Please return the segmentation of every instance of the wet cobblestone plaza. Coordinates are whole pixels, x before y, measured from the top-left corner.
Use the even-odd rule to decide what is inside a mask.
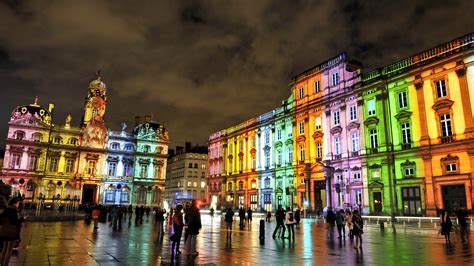
[[[234,222],[234,230],[230,242],[226,237],[224,223],[219,215],[213,218],[202,214],[203,228],[197,239],[197,247],[200,254],[195,258],[187,255],[182,241],[182,254],[175,258],[170,255],[169,227],[165,228],[165,232],[162,238],[158,237],[156,226],[152,219],[136,226],[135,221],[123,223],[120,231],[113,231],[109,224],[101,223],[96,233],[91,225],[87,225],[83,221],[69,222],[29,222],[23,230],[19,253],[11,258],[11,265],[153,265],[168,264],[187,265],[193,264],[204,265],[228,265],[232,264],[245,265],[351,265],[355,264],[378,265],[474,265],[472,244],[462,244],[458,236],[452,246],[446,246],[442,237],[434,229],[407,229],[399,228],[395,236],[388,228],[383,233],[377,226],[368,226],[363,237],[364,243],[361,252],[353,249],[349,238],[340,240],[336,237],[327,240],[324,224],[313,219],[304,219],[299,229],[296,230],[296,244],[289,244],[288,240],[272,239],[271,235],[276,224],[275,220],[265,224],[266,231],[264,245],[260,245],[258,219],[254,219],[252,226],[242,231],[238,229],[238,221]],[[472,232],[470,236],[471,243],[474,239]]]

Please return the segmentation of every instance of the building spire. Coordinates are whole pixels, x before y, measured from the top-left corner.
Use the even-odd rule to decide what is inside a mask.
[[[100,75],[101,71],[100,68],[99,68],[96,73],[97,79],[100,80],[101,80],[101,73]]]
[[[30,105],[33,106],[37,106],[35,107],[39,106],[38,101],[39,101],[38,96],[35,96],[34,103]]]

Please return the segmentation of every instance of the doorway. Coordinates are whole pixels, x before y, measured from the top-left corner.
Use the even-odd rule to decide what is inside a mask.
[[[82,204],[93,204],[95,203],[96,185],[92,184],[85,184],[83,185],[82,200]]]
[[[382,193],[380,192],[373,192],[374,211],[375,214],[381,214],[382,212]]]
[[[465,185],[449,185],[447,186],[442,186],[442,192],[443,204],[444,208],[449,214],[453,214],[454,210],[458,208],[466,208],[467,204],[466,203]]]

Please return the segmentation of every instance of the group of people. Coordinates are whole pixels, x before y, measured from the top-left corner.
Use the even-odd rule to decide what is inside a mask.
[[[189,205],[184,206],[180,204],[175,207],[171,220],[173,229],[170,239],[172,243],[172,251],[171,255],[174,256],[181,254],[180,248],[180,244],[184,228],[186,229],[184,236],[184,240],[186,244],[186,249],[189,255],[196,256],[199,254],[196,249],[196,244],[197,236],[201,228],[202,228],[200,211],[197,205],[197,202],[193,200]]]
[[[277,224],[272,235],[272,239],[276,239],[278,233],[280,239],[289,239],[290,242],[295,240],[295,233],[294,229],[295,225],[299,227],[301,216],[301,212],[299,208],[296,209],[294,213],[288,206],[286,209],[286,211],[279,207],[275,214],[275,217]],[[286,229],[288,229],[288,237],[285,236]],[[268,220],[268,214],[267,217]]]
[[[459,228],[459,232],[461,236],[462,243],[469,242],[469,234],[467,222],[468,212],[464,209],[460,208],[455,210],[455,212],[457,219]],[[440,235],[444,235],[447,246],[451,244],[451,233],[454,227],[448,212],[445,210],[441,210],[440,221],[441,228],[440,229]]]
[[[337,226],[338,236],[339,239],[345,239],[346,233],[345,229],[347,225],[348,231],[348,235],[351,239],[355,238],[355,243],[353,246],[354,249],[362,248],[362,241],[363,227],[364,225],[362,217],[357,208],[353,212],[349,209],[339,209],[334,212],[331,207],[328,207],[326,217],[325,217],[327,229],[327,238],[332,238],[334,229]]]
[[[23,215],[21,211],[22,199],[21,197],[12,197],[5,206],[4,201],[0,201],[0,221],[0,242],[2,246],[2,250],[0,260],[0,265],[8,265],[11,256],[13,252],[14,248],[18,246],[20,242],[20,235],[22,224],[26,220],[27,216]]]

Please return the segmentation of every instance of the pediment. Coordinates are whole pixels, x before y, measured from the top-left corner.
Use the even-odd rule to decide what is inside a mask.
[[[304,142],[306,139],[307,138],[303,135],[301,135],[297,137],[296,141],[297,143]]]
[[[445,110],[449,110],[453,104],[455,102],[448,99],[441,99],[443,100],[439,100],[431,107],[437,112],[439,112]]]
[[[406,111],[401,111],[395,115],[395,118],[398,120],[407,119],[405,118],[410,118],[412,114],[412,112]]]
[[[368,183],[368,187],[371,189],[378,188],[378,189],[382,189],[384,187],[383,183],[376,181],[372,181],[369,185]]]
[[[287,145],[292,145],[293,144],[293,140],[291,139],[287,139],[285,143]]]
[[[322,138],[324,134],[322,131],[315,131],[312,136],[314,140],[315,139]]]
[[[350,122],[347,127],[347,129],[351,130],[354,129],[359,129],[360,125],[358,122]]]
[[[342,132],[342,127],[340,126],[337,126],[333,127],[330,131],[331,134],[338,134]]]
[[[275,147],[280,147],[284,144],[280,141],[276,141],[278,142],[275,142]]]
[[[364,123],[366,125],[378,124],[379,120],[378,118],[374,117],[370,117],[366,119]]]

